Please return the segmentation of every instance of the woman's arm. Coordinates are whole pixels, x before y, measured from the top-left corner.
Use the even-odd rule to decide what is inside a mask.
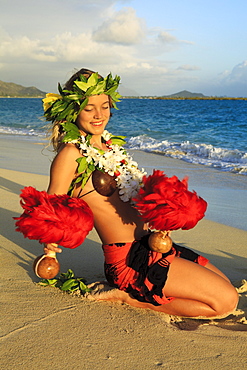
[[[75,176],[78,165],[76,161],[77,158],[81,157],[79,150],[72,144],[66,144],[55,157],[51,166],[50,173],[50,181],[47,192],[50,194],[67,194],[70,185]]]
[[[50,194],[67,194],[70,185],[75,176],[78,165],[76,161],[81,155],[78,149],[72,144],[65,144],[59,152],[54,159],[50,171],[50,180],[47,192]],[[43,251],[47,254],[49,250],[53,251],[57,253],[61,253],[63,249],[58,248],[56,244],[46,244]]]

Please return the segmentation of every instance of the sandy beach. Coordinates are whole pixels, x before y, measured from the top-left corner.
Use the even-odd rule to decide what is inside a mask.
[[[38,242],[24,239],[22,234],[15,232],[14,221],[11,217],[19,216],[22,211],[19,202],[20,190],[25,186],[32,186],[40,190],[46,190],[49,178],[49,164],[53,154],[47,151],[42,154],[43,145],[29,140],[14,140],[4,135],[0,136],[1,152],[0,164],[1,180],[0,196],[1,202],[1,307],[1,368],[6,370],[19,369],[41,370],[49,368],[54,370],[67,369],[128,369],[145,370],[161,368],[168,369],[234,369],[245,368],[247,361],[247,245],[246,176],[234,175],[164,157],[139,152],[135,153],[135,159],[150,172],[155,168],[164,170],[169,176],[176,175],[181,178],[186,175],[190,176],[189,185],[208,201],[209,209],[204,220],[200,221],[193,230],[173,232],[174,241],[198,251],[206,256],[228,276],[239,291],[240,301],[237,310],[225,319],[199,320],[176,317],[141,309],[134,308],[124,304],[98,301],[73,296],[50,287],[42,287],[36,284],[40,280],[33,274],[32,265],[34,258],[42,253],[42,247]],[[93,230],[82,245],[74,250],[64,249],[62,254],[58,256],[62,273],[71,268],[79,277],[85,277],[88,283],[104,280],[103,265],[103,256],[100,240]]]

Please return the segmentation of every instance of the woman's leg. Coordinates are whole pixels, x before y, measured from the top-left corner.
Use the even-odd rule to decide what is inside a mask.
[[[121,301],[135,307],[146,308],[173,315],[188,317],[212,317],[219,316],[224,317],[231,313],[236,308],[238,301],[238,295],[235,288],[231,285],[228,279],[223,273],[210,263],[203,267],[193,262],[180,258],[175,257],[170,266],[167,280],[163,290],[166,297],[172,297],[176,298],[169,303],[159,306],[155,306],[149,303],[139,301],[133,298],[126,292],[115,289],[106,293],[105,298],[99,296],[98,299],[114,301]]]
[[[220,270],[215,266],[209,262],[204,266],[208,269],[214,272],[223,278],[230,283],[230,281],[226,275]]]
[[[167,280],[163,291],[166,297],[172,297],[176,298],[169,303],[159,306],[153,306],[152,304],[140,302],[128,296],[123,296],[125,302],[133,306],[143,308],[147,308],[173,315],[188,317],[196,317],[201,316],[205,317],[226,316],[235,309],[238,301],[238,295],[235,289],[229,282],[225,275],[219,271],[216,267],[209,263],[204,267],[190,261],[180,258],[175,257],[170,266]]]

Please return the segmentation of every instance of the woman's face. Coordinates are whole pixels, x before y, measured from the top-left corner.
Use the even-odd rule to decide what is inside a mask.
[[[98,135],[102,134],[109,120],[110,116],[110,109],[109,96],[105,94],[90,96],[89,100],[87,105],[78,116],[76,123],[79,129],[87,134]]]

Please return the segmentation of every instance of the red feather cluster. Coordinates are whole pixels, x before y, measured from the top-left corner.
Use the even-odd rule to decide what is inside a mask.
[[[84,200],[77,198],[72,198],[67,195],[50,195],[44,191],[38,191],[32,187],[25,187],[20,195],[22,199],[20,203],[25,212],[19,217],[13,218],[19,221],[16,222],[16,231],[22,232],[25,238],[39,240],[40,243],[55,243],[67,248],[75,248],[82,244],[88,233],[93,227],[93,215],[91,210]]]
[[[192,192],[188,190],[188,178],[184,178],[181,182],[176,176],[169,178],[161,170],[154,170],[152,175],[143,177],[143,185],[134,201],[136,202],[135,206],[141,214],[143,221],[149,223],[151,228],[164,231],[182,229],[187,230],[193,228],[199,220],[203,218],[207,207],[207,202],[200,197],[197,196],[196,192]]]

